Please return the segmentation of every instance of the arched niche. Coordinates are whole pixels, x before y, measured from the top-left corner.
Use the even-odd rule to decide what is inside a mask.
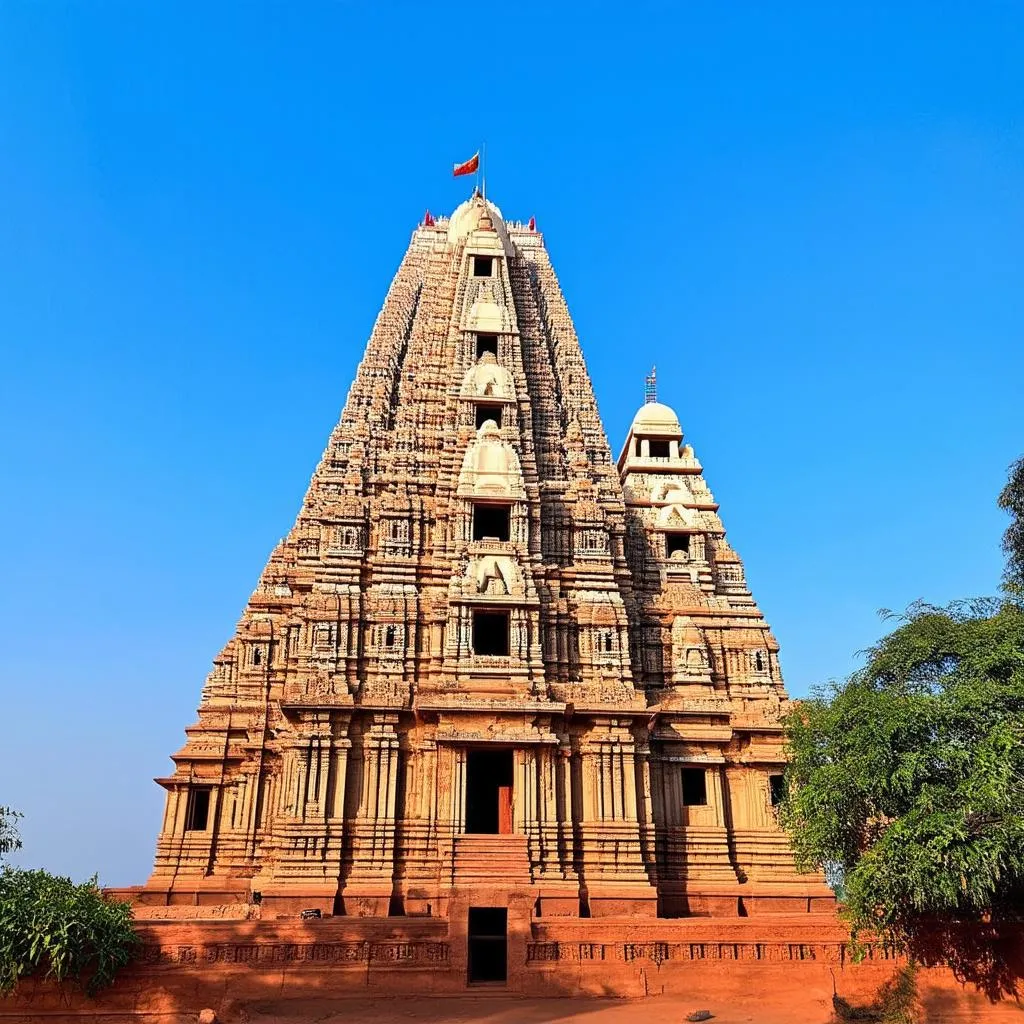
[[[465,326],[470,331],[502,334],[511,332],[513,328],[508,309],[499,303],[490,282],[484,282],[480,286],[476,296],[469,309]]]
[[[478,362],[468,370],[463,380],[460,395],[463,399],[515,400],[515,390],[510,372],[504,367],[498,364],[493,354],[488,352],[484,354]]]
[[[511,556],[485,554],[469,561],[459,581],[459,588],[463,597],[527,597],[524,576],[517,562]]]
[[[464,497],[477,497],[518,499],[525,497],[525,493],[520,463],[517,454],[510,444],[503,441],[496,425],[491,421],[486,421],[479,430],[476,437],[470,444],[464,457],[458,485],[458,495]]]
[[[677,685],[690,683],[711,684],[711,668],[710,653],[703,633],[688,616],[675,616],[671,633],[673,672],[673,682]]]

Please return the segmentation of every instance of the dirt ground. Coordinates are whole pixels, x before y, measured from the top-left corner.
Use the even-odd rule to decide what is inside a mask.
[[[712,1013],[711,1024],[823,1024],[830,1019],[831,1006],[806,1004],[777,1011],[770,1010],[754,995],[742,1004],[726,1007],[701,1000],[696,994],[693,998],[656,997],[640,1000],[581,998],[525,998],[494,995],[485,996],[325,1000],[321,1003],[303,1003],[301,1009],[249,1006],[250,1024],[399,1024],[585,1024],[681,1024],[690,1012],[707,1009]]]
[[[404,997],[348,998],[340,1000],[305,1001],[291,1006],[249,1004],[245,1016],[250,1024],[454,1024],[681,1024],[692,1011],[707,1010],[713,1014],[709,1024],[826,1024],[833,1020],[831,1002],[811,993],[805,995],[751,992],[748,998],[731,998],[726,1006],[720,998],[702,998],[697,991],[689,998],[658,996],[637,1000],[585,998],[534,998],[512,997],[502,994],[471,996],[410,998]],[[996,1007],[981,1001],[972,1007],[938,1014],[925,1010],[922,1019],[926,1024],[995,1024],[1024,1023],[1024,1008],[1007,1004]]]

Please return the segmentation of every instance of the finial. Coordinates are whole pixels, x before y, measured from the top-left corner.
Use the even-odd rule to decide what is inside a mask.
[[[656,403],[657,401],[656,367],[652,366],[651,372],[645,379],[645,403]]]

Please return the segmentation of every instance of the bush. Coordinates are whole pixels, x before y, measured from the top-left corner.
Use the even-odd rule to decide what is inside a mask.
[[[105,897],[94,878],[78,886],[67,878],[52,875],[42,870],[26,870],[4,867],[0,872],[0,996],[14,992],[20,978],[39,973],[58,980],[72,979],[81,983],[89,995],[112,983],[117,972],[134,958],[139,942],[133,926],[130,904]]]

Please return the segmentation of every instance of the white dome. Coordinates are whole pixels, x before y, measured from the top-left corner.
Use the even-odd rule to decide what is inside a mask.
[[[674,410],[663,404],[656,402],[650,402],[643,405],[634,418],[631,429],[634,434],[677,435],[682,436],[682,429],[678,418]]]
[[[508,236],[500,209],[494,203],[475,195],[458,206],[451,216],[448,225],[448,239],[451,244],[464,237],[477,228],[481,215],[486,207],[494,228],[504,240]]]

